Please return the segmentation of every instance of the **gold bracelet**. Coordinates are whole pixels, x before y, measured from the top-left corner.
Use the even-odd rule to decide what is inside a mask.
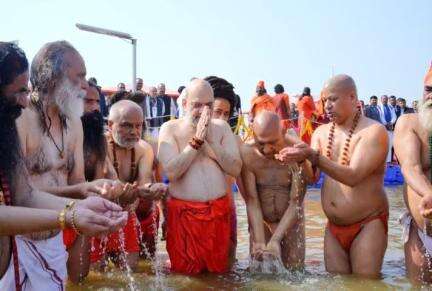
[[[60,227],[61,230],[64,230],[66,227],[66,210],[62,210],[58,215],[58,220]]]
[[[71,200],[70,203],[69,201],[65,207],[65,210],[72,210],[72,209],[75,205],[76,201],[75,200]]]
[[[75,218],[76,210],[73,210],[72,213],[71,224],[72,228],[78,235],[82,235],[82,234],[78,229],[75,222]]]

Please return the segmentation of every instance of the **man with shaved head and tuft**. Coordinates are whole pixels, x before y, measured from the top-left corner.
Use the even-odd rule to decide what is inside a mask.
[[[280,151],[287,146],[291,146],[295,143],[301,142],[292,130],[287,131],[282,128],[279,116],[275,112],[261,111],[255,118],[252,126],[253,138],[241,145],[241,153],[243,164],[241,176],[245,187],[245,198],[248,216],[251,226],[252,257],[261,260],[262,256],[268,255],[282,262],[287,269],[300,269],[304,268],[305,248],[305,233],[303,200],[306,190],[306,183],[311,174],[310,162],[300,165],[295,162],[285,164],[276,159]]]
[[[337,75],[329,80],[324,87],[325,107],[331,122],[317,128],[313,135],[311,147],[301,143],[292,148],[287,148],[281,152],[280,159],[286,161],[308,159],[316,169],[317,178],[319,173],[318,169],[324,172],[326,176],[321,192],[322,207],[328,219],[324,241],[324,258],[327,271],[334,273],[349,274],[355,274],[373,278],[379,278],[384,255],[387,245],[388,211],[388,203],[383,185],[383,181],[385,170],[385,160],[388,148],[388,138],[384,126],[362,115],[357,108],[358,97],[354,80],[349,75]]]
[[[159,137],[158,159],[170,181],[169,190],[170,198],[167,202],[168,217],[167,232],[167,249],[171,262],[172,271],[187,274],[196,274],[206,271],[220,273],[228,271],[229,265],[230,231],[231,198],[227,193],[226,175],[237,177],[240,172],[242,163],[235,138],[229,126],[225,121],[211,118],[214,99],[213,89],[207,81],[200,79],[195,79],[187,86],[185,94],[185,116],[177,120],[172,120],[163,124]]]

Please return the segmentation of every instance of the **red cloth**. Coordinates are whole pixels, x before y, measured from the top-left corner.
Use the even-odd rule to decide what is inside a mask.
[[[383,212],[381,214],[369,217],[357,223],[351,225],[345,226],[339,226],[332,223],[328,221],[328,226],[329,230],[333,236],[337,239],[343,249],[347,252],[350,250],[352,243],[357,236],[360,232],[363,226],[369,222],[376,219],[380,219],[384,226],[386,234],[388,231],[388,219],[389,215],[388,212]]]
[[[90,259],[92,263],[100,260],[104,256],[106,252],[113,253],[119,253],[121,249],[120,240],[120,232],[116,232],[108,235],[108,236],[101,239],[96,237],[92,238],[91,247]],[[124,245],[126,253],[135,253],[140,251],[138,230],[137,219],[135,213],[129,213],[128,220],[126,225],[123,229],[124,237]]]
[[[147,253],[143,248],[141,251],[142,255],[146,256],[149,255],[153,257],[156,251],[156,239],[158,231],[159,224],[160,218],[160,212],[158,206],[154,205],[152,210],[148,216],[141,219],[140,220],[141,231],[142,237],[141,236],[143,246],[145,246]]]
[[[171,271],[187,274],[198,274],[206,270],[211,272],[220,273],[228,271],[231,225],[230,226],[231,206],[231,200],[228,194],[218,199],[206,202],[194,202],[181,200],[173,198],[167,201],[168,214],[167,237],[167,249],[171,262]]]

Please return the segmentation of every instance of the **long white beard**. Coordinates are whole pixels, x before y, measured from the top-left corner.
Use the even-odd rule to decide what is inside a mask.
[[[65,77],[61,81],[59,85],[57,86],[55,94],[55,98],[54,102],[58,107],[62,114],[64,114],[67,118],[71,119],[75,119],[79,118],[83,115],[84,109],[84,103],[83,99],[86,95],[86,91],[82,89],[78,86],[72,83],[69,78]]]
[[[425,101],[420,101],[419,105],[418,106],[418,114],[420,123],[424,129],[425,129],[429,132],[432,132],[432,100],[427,100]]]

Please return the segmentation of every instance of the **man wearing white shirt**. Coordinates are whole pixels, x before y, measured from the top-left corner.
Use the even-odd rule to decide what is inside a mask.
[[[393,132],[397,117],[396,114],[394,107],[389,104],[388,103],[388,99],[387,95],[383,95],[381,98],[381,105],[379,105],[380,115],[381,120],[382,124],[386,127],[389,138],[389,150],[387,156],[386,162],[391,162],[392,158],[392,149],[391,151],[393,144]]]

